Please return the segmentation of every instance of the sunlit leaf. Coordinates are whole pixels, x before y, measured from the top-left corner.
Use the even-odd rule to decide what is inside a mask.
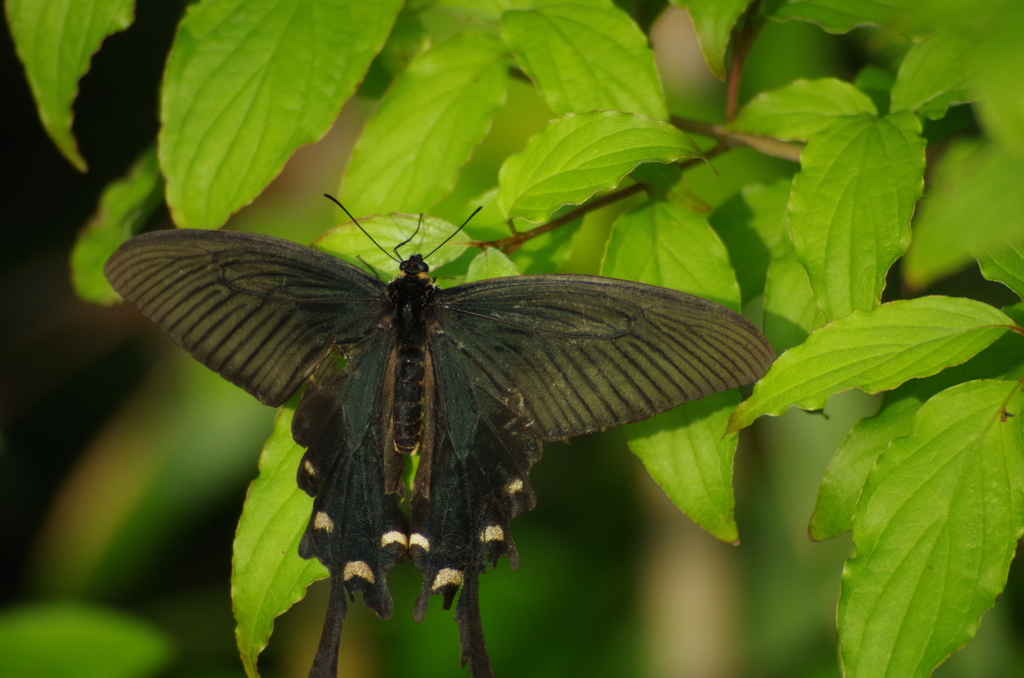
[[[985,278],[1003,283],[1015,292],[1019,296],[1024,298],[1024,236],[1012,242],[1006,241],[998,245],[994,245],[983,254],[978,256],[978,260],[981,272]]]
[[[727,75],[724,62],[733,29],[739,17],[751,0],[672,0],[674,5],[688,8],[702,52],[709,68],[718,79],[724,80]]]
[[[742,108],[735,119],[727,126],[731,129],[783,139],[806,140],[825,129],[834,122],[837,117],[863,114],[876,115],[877,111],[870,98],[851,84],[834,78],[823,78],[816,80],[799,79],[781,88],[759,94]]]
[[[859,311],[819,328],[806,341],[778,358],[767,375],[755,387],[752,396],[741,405],[731,420],[730,430],[742,429],[762,414],[779,415],[792,404],[804,409],[821,409],[829,396],[854,387],[873,393],[894,388],[908,379],[931,375],[946,367],[963,362],[997,340],[1015,322],[998,309],[974,300],[938,296],[886,303],[870,311]]]
[[[910,240],[909,221],[923,188],[924,154],[925,143],[920,134],[920,123],[912,113],[902,111],[880,119],[865,115],[841,118],[811,140],[801,155],[802,171],[794,178],[790,204],[790,231],[797,256],[807,271],[820,309],[828,320],[839,318],[853,311],[870,309],[878,303],[889,266],[906,250]]]
[[[412,60],[428,47],[428,38],[421,11],[414,2],[404,4],[395,21],[384,45],[372,62],[364,79],[359,86],[358,95],[378,100],[386,92],[396,78],[406,70]]]
[[[488,248],[476,256],[470,263],[465,282],[501,277],[519,275],[519,271],[511,260],[499,250],[492,248]]]
[[[109,305],[117,302],[120,298],[110,285],[103,273],[103,267],[110,255],[128,238],[138,233],[162,201],[164,185],[159,171],[155,150],[150,148],[136,161],[125,177],[110,183],[101,195],[99,207],[79,235],[72,252],[71,261],[72,282],[79,297],[88,301]]]
[[[312,246],[341,258],[365,269],[387,282],[398,275],[398,259],[407,258],[414,254],[431,255],[427,262],[433,271],[458,258],[467,248],[465,242],[456,238],[441,246],[456,231],[457,226],[438,218],[420,215],[400,214],[391,214],[358,220],[363,230],[350,222],[334,228],[324,233]],[[397,258],[393,250],[401,243],[405,243],[398,251]]]
[[[963,364],[948,368],[930,377],[910,380],[894,390],[885,394],[882,406],[874,416],[861,420],[848,434],[831,461],[820,486],[814,513],[809,526],[810,535],[817,540],[829,539],[851,529],[854,511],[862,489],[875,462],[893,440],[911,433],[914,414],[928,398],[952,386],[975,379],[1016,379],[1024,368],[1024,336],[1009,331],[984,350]],[[1024,322],[1024,304],[1002,309],[1018,323]]]
[[[263,3],[229,0],[191,4],[178,28],[163,80],[159,156],[167,181],[167,199],[175,222],[182,227],[216,228],[232,213],[251,201],[279,173],[295,148],[315,141],[325,134],[382,46],[402,3],[398,0],[382,0],[371,3],[348,0],[325,0],[315,3],[269,0]]]
[[[712,300],[735,310],[739,308],[739,288],[724,245],[703,216],[659,199],[652,199],[621,215],[614,225],[602,264],[601,273],[609,277],[632,280],[667,287]]]
[[[866,25],[885,26],[896,24],[906,13],[908,9],[914,8],[918,4],[916,0],[789,0],[778,8],[773,16],[779,18],[801,19],[819,24],[824,30],[833,33],[845,33],[857,27]]]
[[[909,395],[897,397],[898,390],[886,395],[883,406],[876,415],[861,420],[847,435],[831,460],[819,489],[814,513],[809,524],[809,534],[813,540],[821,541],[837,536],[851,529],[854,511],[866,479],[880,456],[895,439],[910,434],[914,417],[924,400]]]
[[[605,8],[614,7],[612,0],[573,0],[569,3],[564,0],[423,0],[424,4],[429,4],[442,10],[447,14],[458,16],[464,20],[479,23],[496,24],[504,12],[512,10],[525,10],[552,5],[569,4]]]
[[[526,274],[552,273],[558,270],[570,256],[574,235],[579,229],[582,222],[582,217],[553,230],[527,240],[521,246],[508,256],[520,272]],[[471,233],[473,238],[484,241],[499,240],[513,235],[508,223],[502,216],[497,204],[497,187],[469,201],[469,206],[482,208],[479,214],[472,219],[466,229]],[[461,240],[456,236],[455,241]]]
[[[854,524],[856,555],[846,563],[838,614],[845,675],[851,678],[873,676],[926,676],[952,652],[974,637],[981,616],[1004,588],[1009,565],[1024,528],[1024,442],[1021,435],[1024,406],[1017,382],[996,380],[970,381],[937,394],[921,407],[914,419],[912,434],[895,440],[881,457],[870,476],[859,503]]]
[[[624,10],[614,6],[606,8],[576,4],[549,4],[525,11],[508,11],[501,16],[502,36],[525,73],[534,81],[545,102],[556,113],[584,112],[602,109],[627,111],[662,120],[668,117],[667,107],[647,38]]]
[[[506,49],[498,39],[488,34],[470,32],[459,34],[437,44],[416,58],[395,82],[358,140],[342,184],[342,202],[357,216],[399,211],[413,213],[427,210],[454,188],[458,172],[490,127],[492,117],[504,101],[507,81],[508,59]]]
[[[974,100],[974,95],[969,91],[967,81],[970,76],[975,41],[957,32],[943,30],[920,41],[908,52],[901,65],[891,95],[891,111],[910,110],[932,119],[940,119],[945,115],[950,105]]]
[[[66,0],[55,2],[41,2],[37,0],[6,0],[5,7],[7,20],[18,56],[22,64],[44,128],[65,158],[80,171],[86,171],[86,163],[79,151],[72,130],[73,114],[72,105],[77,95],[79,79],[88,71],[91,58],[107,36],[126,29],[134,20],[133,12],[134,4],[131,0]]]
[[[551,122],[543,131],[530,139],[524,151],[508,158],[500,170],[498,204],[505,217],[521,217],[529,221],[541,222],[561,205],[581,203],[598,191],[614,188],[622,178],[640,164],[647,162],[671,162],[686,157],[700,157],[700,149],[677,128],[663,122],[635,114],[613,111],[568,114]]]
[[[733,457],[738,437],[735,433],[725,433],[730,415],[740,401],[739,390],[733,389],[696,400],[642,422],[622,427],[631,450],[640,458],[649,474],[654,478],[679,509],[713,535],[727,542],[737,542],[738,533],[733,514],[735,503],[732,488]]]
[[[313,499],[296,485],[296,471],[305,450],[292,440],[291,426],[295,405],[295,399],[280,409],[275,422],[274,430],[264,447],[259,463],[260,475],[250,485],[235,537],[232,576],[232,599],[236,622],[236,640],[247,675],[256,678],[258,655],[266,646],[274,626],[274,619],[304,597],[308,584],[328,576],[326,568],[316,559],[304,560],[298,554],[298,543],[311,514]]]

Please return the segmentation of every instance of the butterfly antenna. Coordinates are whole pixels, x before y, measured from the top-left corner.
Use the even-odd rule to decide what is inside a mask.
[[[341,208],[345,213],[370,240],[388,257],[400,263],[402,262],[389,253],[367,232],[350,212],[335,198],[329,194],[324,193],[324,196],[331,200]]]
[[[423,257],[425,260],[442,247],[463,229],[469,222],[482,208],[482,206],[480,206],[464,221],[462,225],[457,229],[440,244],[436,247],[428,254]]]
[[[400,257],[397,250],[402,247],[409,243],[417,234],[420,229],[423,219],[423,214],[421,213],[418,220],[416,228],[413,233],[407,239],[396,245],[393,251],[396,257]]]

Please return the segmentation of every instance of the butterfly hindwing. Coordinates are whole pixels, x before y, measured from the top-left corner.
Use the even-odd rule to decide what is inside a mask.
[[[421,620],[431,593],[443,596],[445,609],[450,606],[457,590],[461,589],[455,615],[459,625],[463,665],[469,664],[473,678],[491,677],[477,602],[477,578],[490,562],[493,566],[501,556],[509,556],[514,569],[519,561],[509,527],[511,519],[534,505],[534,496],[527,477],[530,468],[541,456],[541,442],[530,434],[507,404],[498,396],[478,367],[463,360],[457,347],[440,327],[428,328],[429,356],[428,419],[423,436],[422,457],[414,485],[412,506],[413,528],[409,546],[415,563],[423,575],[423,586],[414,616]]]
[[[645,419],[690,400],[758,380],[774,359],[774,351],[755,326],[740,315],[712,302],[673,290],[626,281],[590,276],[547,275],[510,277],[468,283],[438,292],[437,311],[449,340],[459,347],[460,359],[473,363],[486,375],[491,387],[511,405],[533,436],[545,440],[557,440]]]
[[[385,285],[357,268],[331,256],[285,240],[247,233],[182,229],[146,233],[128,240],[109,258],[104,271],[116,291],[131,302],[195,358],[270,406],[281,405],[323,360],[333,346],[359,341],[376,324],[384,303]]]
[[[356,346],[344,368],[339,372],[331,365],[320,368],[310,379],[293,421],[293,434],[298,442],[308,447],[298,472],[300,487],[316,496],[312,515],[300,544],[300,556],[318,558],[330,572],[332,589],[328,613],[311,675],[317,678],[336,675],[338,641],[347,607],[346,594],[362,593],[365,604],[383,618],[390,617],[394,606],[385,581],[388,569],[402,560],[406,553],[408,532],[405,517],[399,507],[398,485],[402,463],[389,440],[388,423],[391,403],[386,389],[380,388],[392,361],[394,337],[385,324]]]

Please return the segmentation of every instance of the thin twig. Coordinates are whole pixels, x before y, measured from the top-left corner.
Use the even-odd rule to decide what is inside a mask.
[[[673,116],[669,122],[683,130],[710,137],[730,147],[743,146],[751,148],[767,155],[793,161],[799,162],[802,147],[798,145],[784,142],[769,137],[733,132],[718,126]]]
[[[516,251],[527,241],[563,226],[588,213],[602,207],[640,192],[644,189],[643,184],[635,184],[628,187],[608,194],[581,206],[549,222],[523,232],[515,231],[514,227],[510,225],[513,235],[501,239],[490,241],[470,241],[466,243],[469,247],[490,248],[497,248],[507,255]]]
[[[757,15],[760,0],[754,0],[747,11],[744,24],[734,44],[733,56],[727,81],[726,116],[727,121],[733,121],[738,109],[738,99],[743,66],[762,24]]]
[[[568,224],[588,213],[636,194],[646,189],[643,184],[637,183],[605,195],[581,206],[551,221],[526,231],[518,232],[510,221],[511,236],[493,241],[470,241],[465,244],[471,247],[500,249],[505,254],[513,253],[529,240]],[[704,153],[702,157],[687,159],[676,164],[683,170],[702,163],[707,159],[715,156],[729,148],[721,142]]]

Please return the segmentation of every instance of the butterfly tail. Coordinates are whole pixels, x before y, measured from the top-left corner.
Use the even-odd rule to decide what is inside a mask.
[[[321,636],[312,667],[309,674],[309,678],[337,678],[338,653],[344,619],[347,613],[348,602],[346,595],[346,588],[341,577],[331,576],[331,592],[325,621]]]
[[[478,588],[479,584],[477,575],[473,574],[465,578],[456,608],[455,617],[459,630],[461,653],[461,666],[468,666],[473,678],[494,678],[486,646],[479,609]]]

